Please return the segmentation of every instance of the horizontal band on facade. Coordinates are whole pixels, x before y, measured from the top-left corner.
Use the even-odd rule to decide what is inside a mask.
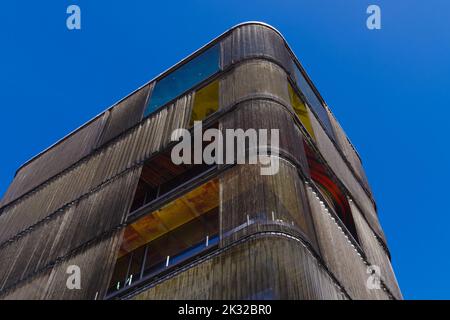
[[[318,263],[320,267],[324,270],[338,290],[344,294],[347,299],[352,299],[346,290],[335,276],[326,265],[322,258],[318,256],[311,244],[300,235],[296,233],[290,233],[286,231],[260,231],[248,235],[242,238],[214,251],[209,254],[202,256],[188,264],[174,270],[159,278],[158,278],[151,282],[142,281],[142,283],[136,283],[134,287],[122,291],[110,296],[106,297],[108,299],[129,299],[178,275],[186,271],[231,249],[247,242],[265,238],[278,237],[298,243],[303,247],[307,249],[307,251]],[[381,282],[390,299],[397,300],[386,285],[382,279]]]

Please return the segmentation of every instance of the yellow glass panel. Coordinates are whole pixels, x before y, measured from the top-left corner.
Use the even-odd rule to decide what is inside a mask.
[[[308,110],[305,104],[304,103],[296,93],[293,89],[289,83],[288,86],[291,103],[296,114],[307,131],[312,138],[315,139],[314,133],[311,124],[309,117]]]
[[[167,204],[155,211],[142,217],[130,225],[125,229],[123,241],[120,250],[119,257],[149,242],[154,240],[171,231],[219,206],[219,186],[218,179],[214,179],[206,183]]]
[[[219,82],[220,81],[216,80],[203,88],[197,91],[196,91],[195,95],[193,108],[190,121],[190,126],[193,126],[194,121],[200,121],[204,119],[210,115],[218,110],[219,102]]]

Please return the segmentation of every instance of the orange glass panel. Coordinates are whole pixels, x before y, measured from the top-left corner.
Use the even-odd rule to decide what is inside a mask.
[[[218,179],[214,179],[174,200],[155,211],[142,217],[130,225],[126,227],[122,244],[120,250],[120,256],[132,251],[137,248],[162,236],[188,222],[206,213],[219,206],[219,186]]]

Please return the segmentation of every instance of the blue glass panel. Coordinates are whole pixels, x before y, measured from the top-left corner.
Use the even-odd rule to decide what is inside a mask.
[[[154,88],[148,105],[145,112],[144,116],[146,116],[158,109],[168,102],[172,100],[215,73],[219,70],[220,44],[216,44],[200,55],[169,74],[157,82]]]
[[[315,113],[317,115],[329,136],[333,140],[335,140],[334,134],[331,123],[328,117],[327,111],[320,101],[299,69],[296,66],[295,70],[296,76],[296,82],[298,87],[305,97],[308,104]]]
[[[208,247],[211,246],[217,245],[219,242],[219,236],[217,235],[212,237],[209,240]]]

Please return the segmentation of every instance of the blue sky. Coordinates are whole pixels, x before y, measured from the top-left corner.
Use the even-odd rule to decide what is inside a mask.
[[[240,0],[178,1],[113,1],[62,0],[57,1],[10,1],[2,3],[0,14],[0,69],[1,145],[3,152],[0,174],[0,195],[4,192],[12,179],[16,168],[31,157],[204,44],[239,22],[254,20],[267,22],[281,31],[360,153],[378,204],[379,214],[393,258],[392,262],[404,297],[410,299],[450,299],[450,259],[448,247],[450,240],[447,181],[450,181],[450,153],[447,142],[450,112],[450,18],[450,0],[350,0],[244,1]],[[382,30],[371,31],[366,28],[366,9],[370,3],[380,5],[382,14]],[[66,27],[66,9],[72,3],[81,7],[82,30],[70,32]]]

